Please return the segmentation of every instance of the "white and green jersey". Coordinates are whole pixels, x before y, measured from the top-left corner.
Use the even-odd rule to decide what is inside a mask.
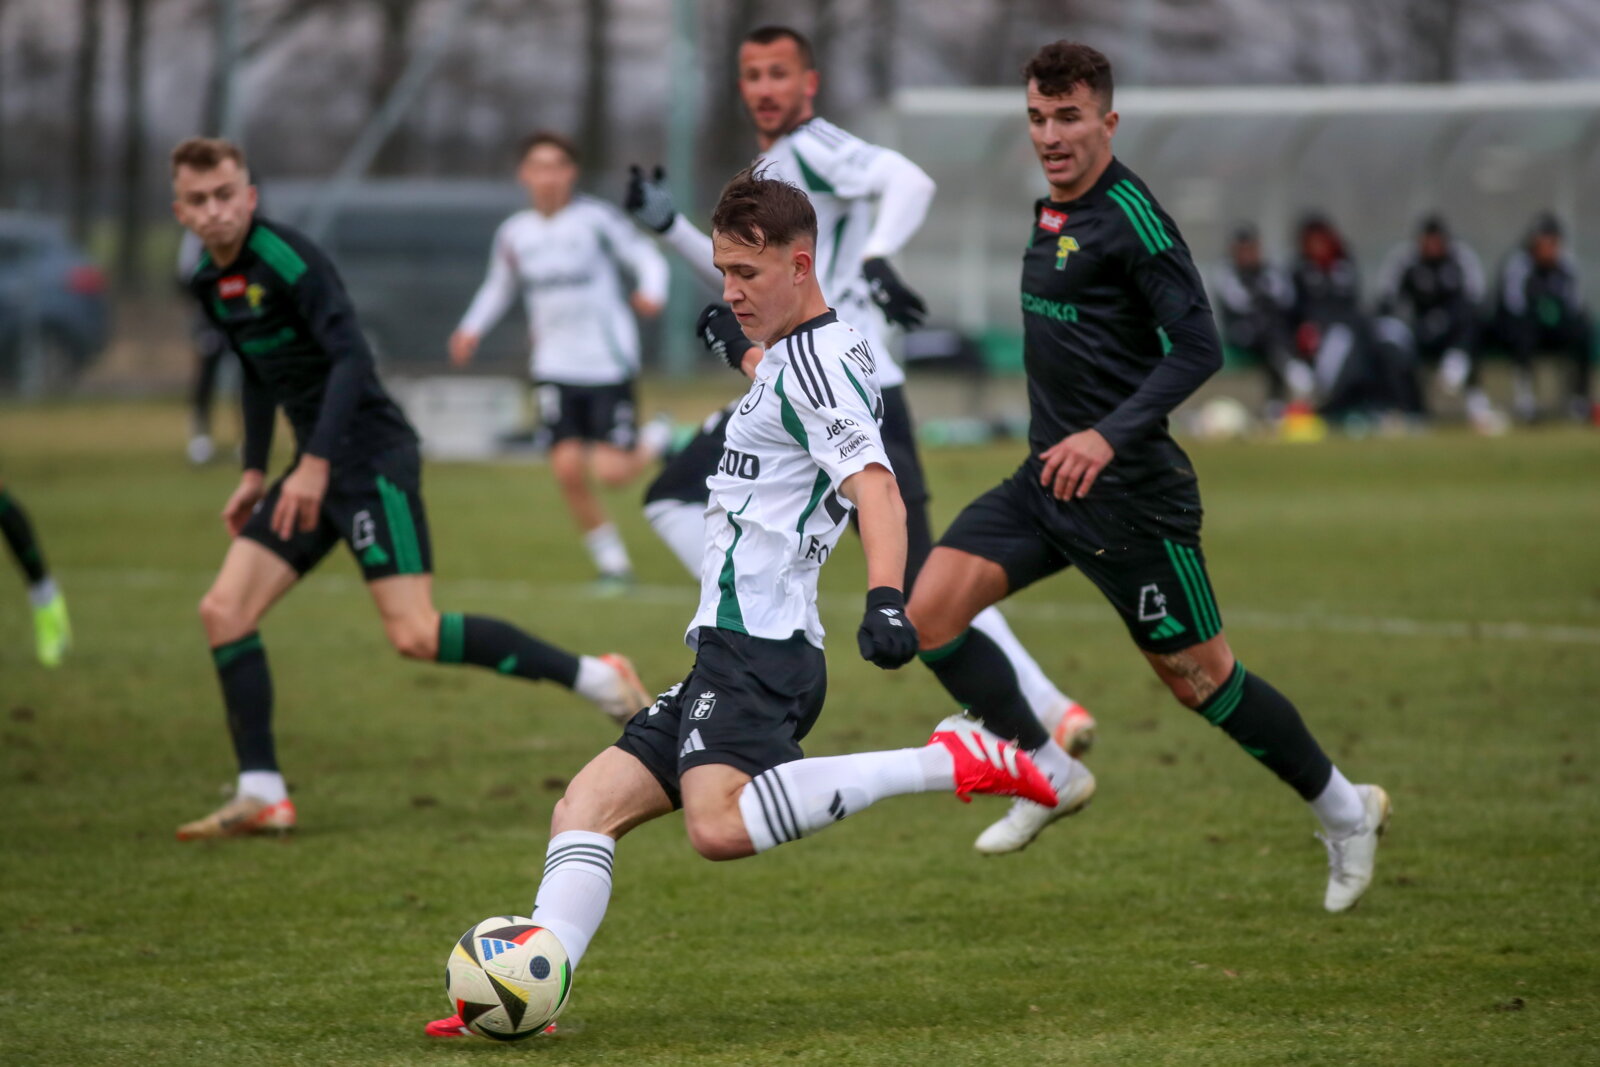
[[[807,322],[767,348],[754,381],[727,423],[724,452],[716,470],[707,480],[706,545],[701,567],[701,600],[685,638],[695,648],[701,627],[713,627],[767,639],[786,640],[799,630],[819,649],[824,635],[816,604],[818,573],[842,533],[852,506],[836,491],[844,481],[873,463],[892,471],[879,431],[882,405],[875,353],[863,335],[830,311]]]
[[[655,303],[665,302],[669,272],[667,263],[651,242],[642,236],[613,205],[582,194],[548,217],[530,209],[509,216],[496,232],[486,277],[459,326],[481,336],[505,314],[520,291],[524,301],[531,339],[530,372],[536,381],[575,385],[618,384],[637,375],[640,354],[637,324],[628,300],[626,284]]]
[[[905,374],[889,355],[885,342],[888,324],[871,298],[861,267],[864,259],[891,256],[900,251],[920,227],[936,191],[935,183],[922,169],[897,151],[866,142],[820,117],[810,118],[772,144],[754,163],[764,176],[784,181],[805,190],[817,216],[816,273],[827,303],[859,328],[880,358],[879,377],[884,389],[903,385]],[[712,266],[711,240],[679,215],[663,239],[687,259],[708,285],[720,291],[721,279]]]

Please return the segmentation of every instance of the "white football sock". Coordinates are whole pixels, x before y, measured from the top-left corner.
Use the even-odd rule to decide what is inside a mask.
[[[762,852],[821,829],[886,797],[917,792],[946,791],[954,788],[954,759],[942,743],[916,748],[803,759],[775,767],[754,778],[740,793],[739,804],[745,827],[757,852]]]
[[[705,504],[660,499],[645,506],[644,514],[658,535],[696,580],[700,579],[700,572],[705,551]]]
[[[584,542],[598,570],[604,575],[621,575],[631,573],[631,563],[620,534],[614,523],[607,522],[585,533]]]
[[[1030,654],[1015,636],[1005,618],[997,608],[990,606],[974,617],[972,624],[998,645],[1015,672],[1020,689],[1031,710],[1047,731],[1053,732],[1064,714],[1073,702],[1053,684]]]
[[[1028,754],[1035,764],[1058,790],[1073,778],[1083,768],[1081,764],[1052,739],[1036,749],[1030,750]]]
[[[250,796],[272,805],[287,799],[286,782],[279,771],[243,771],[238,776],[237,794]]]
[[[1323,792],[1310,802],[1310,806],[1321,822],[1328,836],[1336,838],[1347,836],[1361,829],[1365,818],[1365,809],[1361,796],[1338,768],[1334,767],[1329,781]]]
[[[616,841],[608,836],[588,831],[567,831],[553,836],[547,849],[547,859],[531,918],[535,923],[553,932],[566,951],[572,966],[576,968],[605,915],[612,887],[612,870]]]
[[[31,606],[36,609],[44,607],[53,601],[58,594],[58,588],[52,576],[47,576],[38,582],[29,586],[28,595]]]
[[[573,691],[589,700],[598,703],[609,699],[615,694],[619,675],[617,670],[609,664],[594,656],[580,654],[578,671],[573,687]]]

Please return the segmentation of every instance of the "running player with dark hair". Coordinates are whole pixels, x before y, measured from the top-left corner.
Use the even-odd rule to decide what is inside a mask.
[[[818,215],[817,278],[828,303],[868,339],[877,355],[885,407],[883,435],[907,509],[909,550],[905,584],[910,589],[932,545],[929,500],[904,387],[905,375],[887,351],[889,323],[910,328],[923,322],[924,301],[901,280],[889,260],[911,239],[926,215],[935,191],[934,181],[901,153],[863,141],[814,113],[820,78],[807,37],[786,26],[764,26],[747,34],[738,53],[739,92],[755,130],[761,173],[801,187]],[[722,453],[721,437],[730,414],[725,410],[707,420],[701,434],[669,461],[646,495],[645,515],[691,573],[700,565],[707,481]],[[1055,686],[1013,633],[998,609],[983,612],[973,623],[1001,647],[1031,706],[1059,746],[1080,754],[1093,742],[1095,723],[1089,713]],[[651,180],[635,169],[626,204],[640,224],[658,233],[711,288],[719,287],[709,238],[677,211],[658,171]],[[697,329],[705,345],[731,367],[749,373],[762,355],[724,308],[714,305],[703,310]],[[1079,765],[1082,790],[1092,791],[1092,777]]]
[[[355,555],[393,647],[407,658],[478,666],[529,680],[547,679],[583,694],[616,720],[626,720],[645,696],[630,665],[621,656],[574,656],[497,619],[435,610],[428,526],[420,495],[421,468],[415,432],[380,383],[342,281],[324,253],[300,233],[255,215],[256,198],[241,151],[230,142],[196,137],[177,146],[172,156],[175,215],[206,247],[188,286],[241,361],[244,419],[243,474],[221,515],[232,540],[219,574],[199,605],[221,687],[240,772],[237,793],[223,808],[178,829],[180,840],[288,831],[297,818],[277,763],[272,728],[273,690],[258,623],[271,607],[343,539]],[[288,473],[269,486],[264,475],[279,407],[295,430],[296,452]]]
[[[654,318],[665,302],[669,272],[664,258],[612,204],[575,192],[580,172],[575,145],[562,134],[541,130],[522,141],[516,176],[529,195],[529,207],[508,217],[495,234],[487,275],[449,342],[450,359],[459,366],[471,360],[483,336],[522,295],[531,339],[530,373],[536,387],[542,422],[550,436],[549,465],[599,574],[599,591],[615,594],[627,590],[633,568],[622,538],[591,486],[591,478],[609,487],[625,486],[661,455],[671,436],[670,426],[657,422],[638,427],[634,381],[639,371],[640,341],[634,314]]]
[[[1050,192],[1035,204],[1021,280],[1032,452],[1013,476],[966,506],[933,551],[911,595],[909,611],[921,642],[921,655],[950,693],[998,734],[1033,752],[1047,741],[992,643],[969,625],[976,612],[1033,583],[1075,565],[1106,595],[1155,672],[1179,701],[1219,727],[1308,801],[1322,824],[1332,868],[1324,906],[1338,912],[1353,906],[1371,882],[1377,843],[1389,816],[1389,801],[1381,787],[1351,785],[1325,755],[1288,699],[1237,662],[1224,634],[1200,547],[1201,503],[1192,462],[1167,432],[1168,414],[1223,364],[1221,348],[1201,281],[1176,225],[1137,176],[1113,156],[1110,143],[1117,128],[1110,62],[1093,48],[1061,40],[1042,49],[1025,68],[1030,135]]]
[[[1029,759],[960,716],[939,726],[926,746],[806,759],[800,746],[822,711],[827,677],[817,599],[818,574],[839,540],[851,510],[857,511],[869,587],[857,642],[864,660],[894,670],[915,657],[916,635],[904,618],[903,581],[907,548],[905,508],[879,428],[883,405],[871,342],[831,311],[818,284],[817,219],[804,193],[787,183],[745,171],[729,182],[713,216],[714,255],[730,316],[766,353],[727,426],[724,460],[710,479],[698,608],[685,636],[696,657],[688,677],[630,720],[617,743],[594,758],[573,780],[552,816],[551,837],[531,919],[558,937],[575,969],[608,910],[617,840],[638,826],[682,808],[689,842],[707,860],[742,859],[820,831],[886,797],[923,792],[1022,794],[1053,805],[1056,793]],[[463,1035],[466,1021],[457,1015],[427,1025],[433,1036]]]

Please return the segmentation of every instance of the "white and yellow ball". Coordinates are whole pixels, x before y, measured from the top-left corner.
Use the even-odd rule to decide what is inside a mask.
[[[556,936],[526,917],[500,916],[482,920],[461,936],[449,955],[446,972],[446,993],[464,1024],[480,1035],[499,1041],[519,1040],[540,1033],[562,1012],[570,993],[572,969],[566,953]]]

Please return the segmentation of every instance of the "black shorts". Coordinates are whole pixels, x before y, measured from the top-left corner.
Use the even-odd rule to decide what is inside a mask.
[[[605,385],[577,385],[557,383],[538,383],[536,389],[541,421],[548,434],[551,445],[570,439],[607,444],[623,450],[635,448],[638,432],[634,387],[631,381]]]
[[[656,777],[676,807],[681,806],[680,775],[690,767],[726,764],[753,776],[804,756],[799,743],[809,733],[821,712],[826,689],[826,667],[823,652],[798,633],[785,640],[772,640],[706,627],[700,629],[696,661],[688,676],[631,719],[615,746],[639,759]]]
[[[959,514],[938,544],[996,562],[1005,570],[1011,593],[1074,565],[1092,581],[1121,616],[1135,644],[1148,652],[1169,653],[1206,641],[1221,631],[1222,623],[1211,588],[1200,544],[1202,510],[1197,486],[1183,485],[1153,494],[1097,497],[1067,502],[1056,501],[1038,482],[1040,466],[1036,460],[1024,464],[1011,478],[974,500]]]
[[[431,545],[420,491],[421,467],[417,446],[405,444],[374,456],[333,465],[318,525],[309,532],[298,531],[286,542],[271,531],[270,520],[281,491],[283,476],[274,482],[239,535],[263,545],[303,575],[315,567],[341,539],[348,544],[367,581],[398,575],[431,573]]]

